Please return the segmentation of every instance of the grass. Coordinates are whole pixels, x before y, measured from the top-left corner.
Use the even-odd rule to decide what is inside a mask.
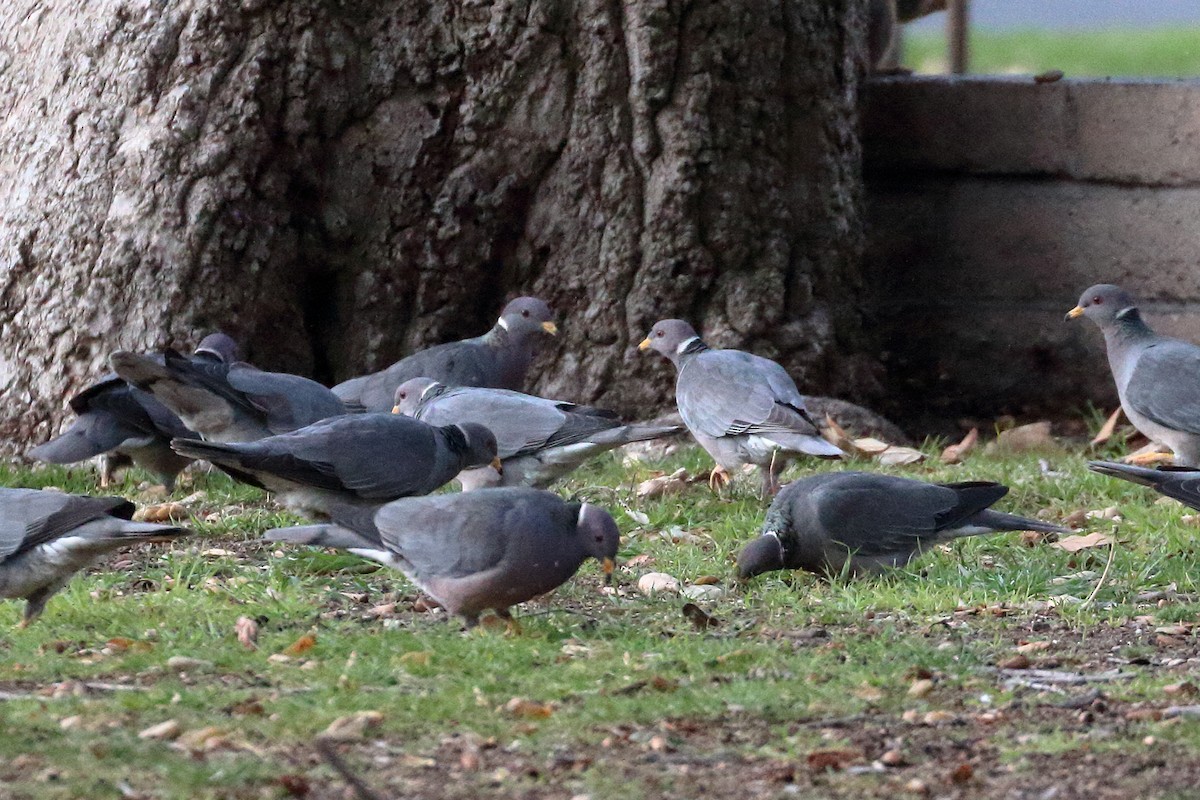
[[[1198,648],[1189,624],[1165,634],[1155,630],[1195,620],[1200,606],[1194,555],[1196,530],[1176,503],[1159,503],[1150,491],[1086,472],[1081,454],[1052,454],[1050,475],[1034,455],[972,456],[962,465],[924,464],[884,471],[932,480],[997,479],[1013,487],[1001,509],[1059,519],[1074,510],[1119,506],[1123,517],[1109,574],[1090,604],[1108,549],[1069,554],[1046,545],[1024,546],[1016,533],[961,541],[888,576],[855,583],[826,583],[804,574],[774,573],[739,588],[728,581],[738,547],[757,531],[764,509],[749,479],[727,498],[713,497],[701,483],[681,496],[639,500],[632,488],[655,469],[704,471],[707,457],[688,447],[665,462],[624,468],[614,456],[587,467],[561,488],[613,509],[623,533],[619,595],[603,595],[598,568],[591,564],[558,593],[518,610],[524,633],[462,632],[459,623],[410,609],[417,595],[402,578],[348,556],[260,543],[263,529],[293,521],[254,491],[202,473],[176,497],[192,496],[197,538],[115,557],[125,568],[91,570],[53,599],[40,623],[17,631],[20,603],[0,603],[0,720],[0,798],[119,797],[186,798],[336,796],[342,781],[314,754],[313,739],[337,719],[361,711],[379,711],[381,723],[347,748],[347,759],[387,796],[679,796],[702,790],[718,796],[803,782],[819,797],[891,796],[913,780],[946,783],[948,757],[977,764],[977,796],[1002,796],[1012,782],[1044,780],[1039,759],[1112,751],[1137,760],[1153,735],[1161,752],[1195,759],[1200,726],[1189,719],[1161,721],[1138,711],[1188,703],[1187,690],[1163,691],[1193,676]],[[1134,677],[1102,686],[1112,724],[1099,739],[1071,712],[1046,711],[1087,688],[1071,687],[1061,694],[1005,684],[993,669],[1027,639],[1049,643],[1032,657],[1038,663],[1087,674],[1121,667]],[[670,573],[686,584],[713,575],[725,594],[699,604],[721,624],[700,631],[682,615],[680,597],[639,595],[635,579],[650,569]],[[804,765],[814,749],[856,746],[867,763],[880,757],[888,742],[909,748],[908,767],[811,774]],[[2,468],[0,484],[92,490],[89,470]],[[172,718],[186,734],[174,743],[140,739],[138,732]],[[258,620],[258,650],[247,650],[234,636],[239,616]],[[928,696],[909,696],[912,681],[928,674],[937,686]],[[869,725],[845,727],[839,720],[859,715],[888,733],[874,738]],[[316,636],[312,649],[280,658],[307,633]],[[921,715],[944,711],[954,719],[944,731]],[[662,534],[677,528],[695,538],[679,544]],[[968,750],[942,751],[970,730]],[[877,468],[856,461],[817,469]],[[171,657],[197,658],[199,665],[170,666]],[[711,764],[714,757],[737,766],[731,773]],[[117,489],[137,498],[133,480]],[[1134,791],[1114,773],[1111,786]],[[1128,780],[1145,779],[1143,765]]]
[[[973,30],[969,41],[970,71],[977,74],[1035,74],[1054,69],[1062,70],[1068,77],[1200,77],[1200,29],[1189,28],[1070,31],[1046,31],[1038,30],[998,31]],[[904,64],[919,72],[944,72],[946,68],[946,38],[943,32],[909,31],[904,38]]]

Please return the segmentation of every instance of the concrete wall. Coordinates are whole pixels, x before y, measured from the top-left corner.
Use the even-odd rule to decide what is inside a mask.
[[[1067,80],[1038,85],[1030,78],[896,77],[870,81],[863,129],[868,221],[867,273],[880,291],[880,323],[893,392],[892,415],[917,422],[999,414],[1067,416],[1090,402],[1111,409],[1117,400],[1098,331],[1083,319],[1066,324],[1062,317],[1090,284],[1119,283],[1140,298],[1144,316],[1159,331],[1200,342],[1200,81],[1170,82]]]

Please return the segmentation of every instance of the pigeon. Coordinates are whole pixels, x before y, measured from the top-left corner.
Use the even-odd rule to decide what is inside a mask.
[[[783,367],[771,360],[738,350],[708,348],[689,323],[681,320],[664,320],[655,324],[647,337],[639,345],[639,350],[653,349],[668,358],[677,367],[676,400],[682,420],[698,442],[724,471],[753,463],[761,468],[763,495],[773,494],[779,490],[778,476],[788,458],[801,454],[834,459],[845,454],[820,436],[819,429],[806,410],[803,396]]]
[[[124,498],[78,496],[55,491],[3,488],[0,492],[0,597],[27,600],[21,627],[25,627],[41,614],[49,598],[66,584],[74,574],[104,553],[132,543],[167,541],[190,532],[177,526],[130,521],[136,507]]]
[[[386,411],[392,408],[396,389],[407,380],[417,377],[427,377],[449,386],[471,386],[517,390],[523,389],[526,373],[544,336],[557,334],[552,311],[543,301],[532,297],[520,297],[509,302],[504,308],[494,327],[483,336],[439,345],[414,353],[381,371],[348,380],[333,387],[333,392],[345,402],[360,405],[368,411]]]
[[[1194,388],[1200,385],[1200,347],[1190,343],[1157,335],[1143,320],[1133,297],[1116,285],[1100,284],[1085,290],[1077,305],[1067,313],[1067,319],[1085,316],[1097,324],[1104,336],[1110,368],[1115,381],[1122,409],[1135,428],[1152,440],[1166,445],[1174,452],[1176,463],[1183,466],[1200,466],[1200,393]]]
[[[172,447],[183,456],[207,460],[240,481],[274,492],[285,506],[306,513],[324,515],[337,504],[379,505],[406,496],[427,494],[447,483],[464,469],[490,464],[501,470],[495,436],[483,426],[471,423],[438,427],[407,417],[383,412],[334,416],[292,432],[243,443],[220,443],[181,439],[172,440]]]
[[[341,548],[398,570],[450,612],[463,616],[468,627],[476,626],[481,612],[491,608],[502,618],[511,620],[509,607],[554,590],[571,578],[589,556],[600,561],[609,582],[619,546],[619,531],[610,513],[589,503],[567,502],[551,492],[525,487],[508,487],[398,500],[378,508],[338,509],[329,524],[273,529],[264,534],[267,540]]]
[[[323,419],[348,413],[346,406],[325,386],[302,376],[261,371],[243,362],[202,361],[186,358],[169,349],[159,358],[123,351],[115,352],[110,360],[115,371],[131,385],[151,394],[180,418],[185,426],[208,442],[246,442],[296,430]]]
[[[45,462],[59,464],[74,463],[101,456],[100,487],[107,487],[112,481],[116,470],[131,463],[149,470],[172,492],[178,475],[192,460],[175,454],[170,447],[171,438],[193,436],[178,417],[150,394],[132,386],[116,374],[108,374],[70,399],[68,404],[78,417],[69,429],[57,437],[30,450],[29,456]],[[200,363],[227,363],[236,359],[236,343],[222,332],[204,337],[190,360]]]
[[[815,475],[787,484],[774,500],[766,516],[762,534],[744,548],[738,559],[738,576],[743,579],[771,570],[802,569],[832,577],[846,571],[853,576],[877,573],[889,567],[900,567],[931,547],[956,538],[1005,531],[1069,532],[1061,526],[991,510],[990,506],[1008,493],[1008,487],[990,482],[935,484],[892,476],[858,472],[834,472]]]
[[[396,390],[394,411],[436,425],[471,422],[482,424],[496,434],[503,475],[488,467],[465,471],[458,476],[464,491],[490,486],[530,486],[544,488],[593,457],[625,444],[677,434],[683,429],[677,426],[626,425],[611,412],[507,390],[472,387],[448,387],[429,378],[412,378]]]
[[[1164,466],[1155,469],[1132,465],[1108,462],[1088,462],[1088,468],[1095,472],[1150,487],[1161,494],[1179,501],[1196,510],[1200,510],[1200,469],[1177,466]]]

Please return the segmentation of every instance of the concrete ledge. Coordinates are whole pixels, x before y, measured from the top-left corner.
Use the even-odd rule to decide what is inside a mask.
[[[1174,186],[1200,184],[1200,81],[1065,80],[1037,85],[1032,78],[914,76],[875,78],[868,83],[864,116],[864,151],[867,171],[945,171],[1000,175],[1039,175],[1143,185]]]

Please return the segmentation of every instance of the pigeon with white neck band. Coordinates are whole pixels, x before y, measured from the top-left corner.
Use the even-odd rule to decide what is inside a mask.
[[[333,392],[345,402],[360,406],[369,411],[387,411],[392,408],[395,391],[404,382],[416,377],[427,377],[449,386],[473,386],[517,390],[523,389],[527,371],[545,337],[558,334],[551,309],[541,300],[531,297],[521,297],[508,302],[491,331],[480,337],[442,344],[412,354],[381,371],[348,380],[332,388]]]
[[[1083,293],[1078,304],[1067,313],[1067,319],[1084,316],[1096,323],[1104,335],[1109,365],[1115,381],[1122,409],[1135,428],[1152,440],[1167,445],[1174,453],[1176,463],[1181,466],[1200,466],[1200,347],[1187,342],[1159,335],[1144,322],[1133,297],[1118,286],[1104,284],[1091,287]]]
[[[763,494],[772,494],[779,490],[778,476],[789,459],[800,454],[834,459],[844,455],[841,450],[821,437],[818,428],[806,410],[804,398],[784,368],[775,362],[740,350],[708,348],[689,323],[680,320],[664,320],[655,324],[647,337],[639,344],[639,350],[653,349],[668,358],[677,367],[676,398],[681,418],[695,438],[723,469],[730,470],[752,463],[761,469]]]

